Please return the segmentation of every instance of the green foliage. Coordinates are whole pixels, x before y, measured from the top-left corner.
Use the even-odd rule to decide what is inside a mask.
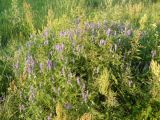
[[[65,120],[74,120],[78,119],[82,120],[119,119],[126,120],[131,119],[135,120],[138,119],[142,120],[153,119],[160,119],[160,98],[159,94],[160,90],[160,64],[160,23],[159,2],[148,0],[119,0],[121,1],[113,0],[55,0],[53,1],[49,0],[43,1],[37,0],[12,0],[8,9],[4,7],[4,3],[0,4],[5,10],[0,9],[1,15],[0,22],[3,23],[0,27],[1,50],[0,73],[0,118],[3,120],[15,120],[19,119],[36,120],[46,119]]]

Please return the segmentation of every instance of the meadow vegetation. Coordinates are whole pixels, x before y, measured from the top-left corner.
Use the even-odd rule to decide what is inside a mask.
[[[160,0],[0,0],[0,91],[0,119],[3,120],[159,120],[160,118]]]

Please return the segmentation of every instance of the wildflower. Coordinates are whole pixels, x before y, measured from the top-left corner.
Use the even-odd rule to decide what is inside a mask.
[[[59,33],[60,37],[64,37],[68,34],[67,33],[66,31],[62,31]]]
[[[50,70],[51,70],[52,66],[52,62],[53,61],[49,60],[47,62],[47,69]]]
[[[52,115],[51,113],[47,118],[47,120],[52,120],[52,117],[51,119]]]
[[[44,33],[44,36],[47,37],[48,37],[49,31],[47,29]]]
[[[132,35],[132,31],[131,30],[127,30],[126,32],[125,30],[125,35],[127,36],[131,36]]]
[[[101,38],[99,45],[100,46],[105,46],[106,45],[106,41],[102,39]]]
[[[52,120],[50,115],[49,117],[48,115],[47,120]]]
[[[109,36],[111,35],[111,31],[112,31],[109,27],[106,33],[108,37]]]
[[[30,75],[33,71],[35,63],[32,57],[33,56],[28,55],[27,58],[26,62],[27,70],[28,74]]]
[[[35,89],[34,91],[33,86],[30,87],[29,96],[29,101],[32,101],[33,103],[33,99],[35,98]]]
[[[66,103],[64,106],[64,108],[68,110],[72,109],[72,104],[70,103]]]
[[[15,68],[18,69],[19,67],[19,62],[18,59],[15,65]]]
[[[62,44],[57,44],[55,47],[56,50],[60,52],[63,51],[64,47],[64,46],[63,42]]]

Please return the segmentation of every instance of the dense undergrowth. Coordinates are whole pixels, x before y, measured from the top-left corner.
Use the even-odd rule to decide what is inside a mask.
[[[0,116],[1,120],[42,120],[77,120],[128,120],[156,120],[160,119],[160,53],[160,4],[158,1],[146,0],[141,1],[125,0],[118,1],[116,0],[76,0],[72,1],[68,0],[56,0],[52,1],[48,0],[44,1],[23,0],[1,1],[0,8],[0,20],[1,24],[0,29],[1,48],[0,57]]]

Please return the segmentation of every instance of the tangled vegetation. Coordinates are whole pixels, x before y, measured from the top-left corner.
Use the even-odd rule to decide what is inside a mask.
[[[42,1],[38,0],[8,0],[4,1],[0,0],[0,5],[0,40],[1,44],[0,61],[0,118],[3,120],[159,120],[160,118],[160,20],[160,2],[155,0],[77,0],[46,0]]]

